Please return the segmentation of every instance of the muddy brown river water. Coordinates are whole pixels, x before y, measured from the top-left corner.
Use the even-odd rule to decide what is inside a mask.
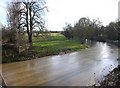
[[[44,57],[32,60],[19,62],[14,63],[4,64],[2,66],[2,75],[4,80],[8,86],[85,86],[92,85],[98,81],[101,80],[103,80],[105,75],[107,75],[109,72],[110,71],[115,68],[118,64],[117,57],[118,59],[118,52],[119,48],[113,45],[107,43],[95,42],[93,43],[92,43],[90,48],[83,50],[82,50],[78,52],[74,52],[62,55],[57,55]]]

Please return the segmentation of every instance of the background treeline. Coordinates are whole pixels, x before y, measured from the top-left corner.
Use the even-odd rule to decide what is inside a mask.
[[[104,42],[107,41],[115,41],[120,39],[120,35],[119,37],[120,31],[120,25],[119,27],[118,22],[112,22],[107,25],[108,26],[103,26],[99,20],[100,19],[93,19],[92,21],[88,18],[81,18],[79,21],[74,24],[74,26],[71,26],[71,24],[67,24],[66,22],[66,25],[63,29],[65,30],[61,33],[64,35],[69,39],[75,39],[80,40],[83,44],[85,40],[86,39],[100,41]]]

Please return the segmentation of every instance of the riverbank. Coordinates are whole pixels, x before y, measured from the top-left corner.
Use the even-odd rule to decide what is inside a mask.
[[[95,88],[97,87],[98,88],[103,88],[111,86],[117,86],[115,87],[120,86],[120,65],[117,66],[119,67],[117,67],[106,76],[105,75],[105,80],[104,80],[101,82],[99,87],[94,85]]]
[[[19,61],[23,61],[27,60],[34,59],[46,56],[53,55],[63,54],[75,51],[84,49],[88,47],[87,45],[83,44],[82,45],[79,41],[69,40],[59,33],[51,33],[49,36],[44,38],[45,37],[33,37],[33,46],[29,49],[25,51],[18,55],[13,56],[15,57],[10,56],[12,57],[3,58],[2,61],[4,63],[14,62]]]
[[[107,43],[110,43],[115,45],[119,47],[120,47],[120,41],[114,41],[106,40]]]

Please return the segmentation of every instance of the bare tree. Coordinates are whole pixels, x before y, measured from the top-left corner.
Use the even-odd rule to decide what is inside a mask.
[[[32,35],[33,29],[43,29],[44,27],[45,22],[43,18],[44,18],[44,13],[45,15],[44,10],[44,9],[48,7],[45,6],[46,2],[43,0],[38,0],[40,1],[36,2],[32,0],[29,0],[21,2],[23,3],[24,8],[21,12],[22,16],[21,23],[22,21],[22,27],[27,30],[28,38],[29,43],[32,44]]]
[[[20,35],[20,32],[26,30],[28,35],[28,41],[32,46],[32,38],[33,30],[35,29],[39,30],[37,29],[41,30],[44,29],[45,19],[44,21],[45,10],[43,9],[47,8],[46,9],[48,8],[44,5],[47,3],[43,0],[36,1],[34,0],[22,0],[18,2],[18,0],[13,0],[13,2],[10,2],[8,5],[8,23],[11,29],[14,30],[14,33],[19,33]]]
[[[9,2],[7,6],[7,13],[8,21],[7,19],[8,23],[8,27],[10,28],[8,28],[11,32],[11,40],[9,41],[13,42],[18,39],[16,39],[17,37],[17,33],[19,28],[20,22],[20,6],[21,6],[19,2],[15,2],[15,0],[13,2]]]

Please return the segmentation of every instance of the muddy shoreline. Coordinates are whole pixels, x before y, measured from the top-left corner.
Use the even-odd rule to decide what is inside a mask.
[[[99,83],[99,86],[95,85],[97,84],[93,85],[94,87],[95,88],[103,88],[113,86],[117,87],[120,86],[120,65],[119,65],[114,69],[107,75],[106,75],[104,80]]]

